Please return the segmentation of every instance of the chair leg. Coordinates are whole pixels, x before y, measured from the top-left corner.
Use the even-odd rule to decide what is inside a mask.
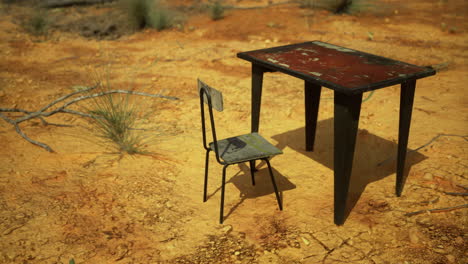
[[[203,202],[206,202],[207,198],[207,189],[208,173],[209,158],[209,154],[210,150],[208,149],[206,152],[205,168],[205,172],[204,187],[204,191]]]
[[[282,205],[282,203],[278,190],[273,174],[272,169],[270,163],[268,159],[264,159],[265,162],[267,163],[270,175],[274,189],[278,204],[280,210],[283,210]]]
[[[220,224],[222,224],[224,219],[223,215],[224,199],[225,190],[225,186],[226,170],[229,165],[224,165],[223,170],[222,180],[221,193],[221,197],[220,214]]]
[[[252,185],[255,185],[255,174],[254,176],[255,168],[255,161],[249,161],[250,165],[250,169],[252,182]]]

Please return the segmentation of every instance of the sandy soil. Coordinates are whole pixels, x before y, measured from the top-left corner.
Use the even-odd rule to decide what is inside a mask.
[[[98,75],[109,71],[114,87],[180,97],[179,101],[138,97],[138,104],[153,114],[143,121],[143,127],[157,130],[155,138],[146,148],[155,155],[117,154],[109,147],[98,144],[83,118],[62,114],[51,117],[50,122],[70,124],[74,127],[44,126],[37,120],[20,125],[30,137],[50,145],[56,152],[50,153],[23,140],[10,124],[0,120],[0,263],[68,263],[72,259],[77,263],[409,263],[468,263],[467,209],[405,216],[407,212],[467,204],[466,197],[446,193],[467,193],[468,144],[465,137],[444,136],[408,156],[409,175],[402,197],[395,197],[395,160],[398,126],[399,86],[378,90],[362,106],[353,174],[367,176],[370,181],[344,225],[339,227],[333,224],[333,182],[332,147],[333,93],[326,88],[322,93],[315,151],[310,153],[304,151],[304,126],[303,81],[277,73],[270,73],[265,76],[260,132],[285,152],[271,161],[284,201],[284,210],[279,212],[265,165],[260,166],[255,187],[251,186],[248,168],[245,164],[228,168],[224,225],[218,224],[221,168],[211,159],[208,202],[202,203],[204,159],[200,126],[196,79],[200,78],[223,92],[225,97],[225,112],[216,116],[220,137],[248,132],[250,128],[250,64],[235,57],[238,52],[311,40],[320,40],[424,66],[449,63],[435,75],[418,81],[408,148],[417,149],[439,134],[468,135],[467,116],[468,3],[464,1],[390,0],[381,14],[337,15],[324,11],[299,8],[295,3],[259,9],[232,9],[223,20],[211,21],[207,14],[193,12],[187,16],[185,26],[160,32],[148,30],[110,40],[98,40],[57,29],[46,37],[34,37],[24,31],[17,21],[26,7],[2,6],[0,20],[0,107],[15,107],[32,110],[70,92],[74,85],[92,85]],[[113,8],[107,5],[103,7],[79,7],[66,9],[67,17],[102,13]],[[238,7],[266,5],[268,1],[230,1]],[[175,5],[190,5],[192,1],[173,1]]]

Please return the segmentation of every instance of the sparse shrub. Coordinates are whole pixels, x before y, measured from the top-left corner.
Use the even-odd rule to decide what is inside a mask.
[[[174,21],[172,12],[166,8],[158,5],[159,6],[153,7],[153,9],[149,14],[149,26],[158,30],[159,31],[172,27]]]
[[[372,11],[374,12],[379,11],[376,5],[373,0],[300,0],[300,7],[307,8],[322,8],[330,11],[337,14],[344,14],[342,13],[353,14],[358,13],[366,11]]]
[[[212,20],[219,20],[223,18],[224,18],[224,16],[225,8],[220,0],[215,0],[210,6],[209,8],[210,14]]]
[[[299,0],[300,7],[303,8],[314,8],[315,6],[314,4],[315,0],[301,0],[300,2]]]
[[[449,33],[454,34],[456,34],[458,32],[457,27],[453,26],[449,28]]]
[[[144,134],[144,131],[138,128],[139,115],[141,114],[136,103],[130,100],[130,95],[120,95],[110,94],[93,98],[90,106],[85,109],[92,116],[91,121],[93,128],[93,132],[100,138],[101,138],[104,144],[110,144],[115,146],[118,151],[130,154],[138,154],[145,153],[143,149],[147,138]],[[110,90],[110,86],[106,88]]]
[[[45,35],[48,33],[48,29],[50,24],[50,20],[47,11],[42,9],[36,9],[36,10],[32,12],[30,16],[26,18],[26,19],[23,23],[24,28],[30,33],[37,36],[41,35]]]
[[[373,0],[341,0],[335,10],[335,13],[345,13],[352,14],[359,13],[372,10],[373,11],[377,11],[376,9],[377,7]]]
[[[157,1],[147,0],[122,0],[123,6],[122,4],[123,9],[127,12],[129,19],[130,23],[137,29],[142,29],[146,27],[154,28],[160,31],[171,27],[173,23],[172,15],[173,16],[171,11]]]

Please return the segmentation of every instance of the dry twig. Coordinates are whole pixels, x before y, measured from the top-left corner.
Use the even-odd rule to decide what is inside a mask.
[[[44,143],[29,138],[20,128],[19,124],[25,121],[38,118],[46,125],[67,126],[67,125],[48,123],[43,117],[49,117],[58,113],[67,113],[85,117],[96,118],[89,114],[66,108],[80,101],[112,94],[124,94],[137,95],[174,100],[178,100],[178,98],[159,94],[152,94],[141,92],[122,90],[111,90],[87,95],[83,95],[66,102],[61,106],[51,111],[46,111],[50,108],[76,95],[89,92],[98,87],[98,85],[93,86],[85,89],[79,90],[63,96],[51,102],[37,111],[29,111],[17,108],[0,108],[0,118],[1,118],[15,127],[16,132],[29,142],[45,149],[50,152],[54,152],[51,147]],[[18,118],[13,119],[2,113],[23,113],[24,115]]]
[[[438,134],[430,140],[430,141],[415,149],[407,151],[407,153],[415,152],[431,144],[441,137],[460,137],[468,141],[468,135],[463,135],[449,134],[445,134],[439,133],[441,134]],[[381,166],[386,163],[392,161],[396,159],[396,156],[393,156],[377,164],[378,167]]]
[[[450,211],[464,208],[468,208],[468,204],[462,204],[464,205],[460,205],[451,207],[440,208],[421,210],[417,211],[404,214],[406,215],[404,216],[412,216],[417,215],[428,212],[433,213],[446,212]]]
[[[231,6],[225,6],[226,9],[238,9],[242,10],[259,9],[268,8],[274,6],[289,4],[295,3],[298,1],[284,1],[282,2],[274,3],[270,3],[266,5],[260,6],[243,7]]]
[[[455,196],[468,196],[468,193],[464,192],[466,193],[452,192],[444,192],[445,194]]]

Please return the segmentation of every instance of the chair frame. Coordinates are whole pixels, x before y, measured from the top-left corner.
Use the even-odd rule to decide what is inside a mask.
[[[238,162],[229,163],[224,161],[220,159],[216,133],[211,95],[203,85],[199,92],[200,99],[201,117],[202,126],[203,144],[206,151],[205,167],[204,190],[203,198],[203,202],[207,202],[207,188],[208,178],[209,158],[209,154],[212,150],[207,143],[205,113],[204,99],[204,95],[206,95],[210,119],[210,123],[211,127],[215,154],[217,162],[223,166],[221,193],[220,218],[220,224],[222,224],[224,220],[223,210],[224,208],[225,183],[226,179],[226,170],[228,166],[245,162],[249,161],[251,176],[252,184],[255,185],[255,178],[254,174],[255,170],[255,160],[261,160],[265,161],[268,167],[273,186],[278,204],[279,209],[283,210],[281,197],[280,197],[276,183],[274,178],[272,169],[268,157],[264,158],[254,159]]]

